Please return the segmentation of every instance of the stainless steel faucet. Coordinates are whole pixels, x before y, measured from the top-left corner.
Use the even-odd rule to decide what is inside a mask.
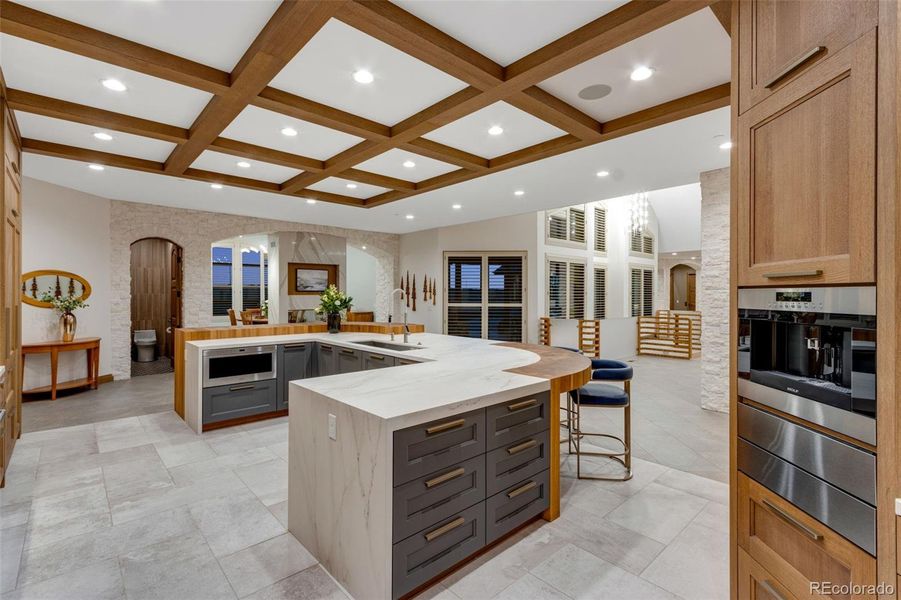
[[[403,336],[404,334],[404,343],[409,343],[409,339],[410,333],[408,322],[408,311],[405,304],[403,304],[403,315],[404,319],[403,323],[404,329]],[[392,293],[392,299],[395,294],[400,293],[401,300],[405,300],[405,291],[400,288],[396,288]],[[391,341],[394,341],[394,337],[395,335],[392,327],[391,334]]]

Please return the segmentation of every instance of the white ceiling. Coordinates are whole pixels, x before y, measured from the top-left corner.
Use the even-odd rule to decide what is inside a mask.
[[[271,82],[271,86],[390,126],[466,87],[465,83],[337,20],[331,19],[306,45],[303,49]],[[374,81],[369,84],[359,84],[353,78],[352,74],[361,68],[373,73]]]
[[[359,137],[253,106],[248,106],[238,116],[222,133],[220,136],[320,160],[325,160],[362,141]],[[298,135],[291,137],[282,134],[281,129],[291,127],[297,131]]]
[[[0,37],[0,57],[7,88],[16,89],[183,127],[189,127],[211,98],[210,94],[126,69],[90,59],[2,33]],[[126,92],[114,92],[103,87],[99,82],[108,78],[117,78],[129,88]]]
[[[112,168],[99,173],[89,170],[84,163],[29,154],[24,155],[24,175],[108,198],[192,209],[397,233],[403,233],[627,195],[643,190],[655,190],[699,181],[699,173],[729,166],[729,153],[720,150],[714,136],[729,132],[729,111],[727,107],[589,147],[371,209],[362,209],[319,202],[313,205],[281,195],[229,187],[214,191],[205,183]],[[608,169],[612,174],[603,180],[594,176],[599,169]],[[465,207],[457,212],[450,207],[461,202]],[[512,195],[517,188],[527,193],[520,197]],[[405,214],[414,214],[415,220],[405,220]]]
[[[602,122],[727,82],[730,78],[730,39],[710,9],[704,9],[559,74],[541,83],[540,87]],[[583,100],[577,95],[580,90],[593,84],[607,84],[613,89],[609,95],[597,100]],[[642,65],[654,68],[654,76],[643,81],[631,81],[630,75],[634,68]]]
[[[556,0],[552,2],[512,0],[394,0],[394,3],[496,62],[505,66],[624,4],[628,0]]]
[[[359,198],[368,198],[382,193],[389,190],[378,186],[361,183],[337,177],[330,177],[307,187],[313,190],[338,194]],[[353,188],[348,188],[347,185],[354,186]]]
[[[206,0],[168,0],[111,2],[107,0],[17,0],[17,2],[43,12],[149,46],[226,71],[230,72],[278,7],[280,0],[230,0],[226,2],[214,2]]]
[[[359,164],[356,168],[366,171],[409,181],[417,182],[457,170],[457,166],[416,154],[408,151],[397,149],[393,149]],[[408,160],[414,162],[414,167],[408,168],[403,165]]]
[[[206,150],[197,158],[191,166],[193,168],[206,170],[253,179],[276,183],[280,183],[298,174],[302,171],[259,161],[234,156],[213,151]],[[251,164],[249,168],[238,167],[236,163],[244,161]]]
[[[15,115],[22,137],[119,154],[161,162],[165,161],[176,144],[58,119],[16,111]],[[98,140],[92,135],[97,132],[104,132],[114,137],[109,141]]]
[[[428,139],[487,158],[492,158],[564,135],[565,132],[505,102],[497,102],[424,135]],[[503,133],[499,135],[492,135],[487,132],[493,126],[503,127]]]

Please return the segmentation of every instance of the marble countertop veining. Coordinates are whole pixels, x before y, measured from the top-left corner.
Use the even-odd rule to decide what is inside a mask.
[[[315,341],[423,362],[415,364],[293,381],[293,384],[386,420],[393,420],[447,406],[465,407],[466,402],[492,396],[504,396],[516,393],[523,395],[548,390],[551,384],[547,379],[514,373],[507,370],[532,364],[541,359],[538,355],[527,350],[501,346],[487,340],[423,333],[410,335],[410,345],[423,347],[407,351],[395,351],[361,345],[355,342],[370,340],[390,341],[390,335],[364,333],[313,333],[303,334],[219,339],[187,342],[201,350],[256,345],[293,343],[305,341]],[[402,336],[397,335],[394,343],[402,343]]]

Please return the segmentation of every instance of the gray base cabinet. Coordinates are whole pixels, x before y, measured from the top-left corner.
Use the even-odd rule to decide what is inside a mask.
[[[315,376],[329,376],[338,373],[336,359],[338,348],[330,344],[318,343],[317,353],[316,370]]]
[[[405,595],[541,514],[550,506],[549,392],[545,392],[394,432],[394,488],[393,511],[392,594],[395,599]]]
[[[395,357],[363,351],[362,356],[362,368],[366,370],[391,367],[396,366],[397,360]]]
[[[206,388],[203,391],[203,423],[207,424],[277,411],[277,379],[271,379],[263,381]]]
[[[337,348],[336,363],[337,373],[342,374],[351,373],[363,370],[362,355],[362,351],[348,348]]]
[[[288,409],[289,396],[288,391],[290,382],[295,380],[308,378],[312,375],[311,360],[314,343],[303,343],[299,344],[290,344],[279,347],[278,360],[278,369],[277,369],[279,384],[278,410]]]

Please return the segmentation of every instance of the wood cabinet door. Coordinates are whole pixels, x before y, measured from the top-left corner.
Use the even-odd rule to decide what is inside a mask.
[[[21,276],[21,226],[19,177],[7,155],[4,159],[4,200],[2,241],[3,253],[1,299],[4,323],[0,345],[3,354],[0,358],[7,367],[7,389],[13,390],[17,406],[21,399],[20,365],[21,337],[21,299],[19,283]],[[20,411],[16,410],[14,415],[7,415],[7,419],[12,418],[12,430],[18,438],[21,421]]]
[[[875,257],[876,41],[873,30],[739,116],[737,153],[738,285],[786,285],[872,283],[875,278]]]
[[[744,112],[814,66],[837,52],[876,26],[878,5],[876,0],[756,0],[739,2],[739,112]]]
[[[739,547],[737,564],[738,580],[738,600],[797,600],[795,596],[786,591],[776,579],[755,561],[743,550]]]

